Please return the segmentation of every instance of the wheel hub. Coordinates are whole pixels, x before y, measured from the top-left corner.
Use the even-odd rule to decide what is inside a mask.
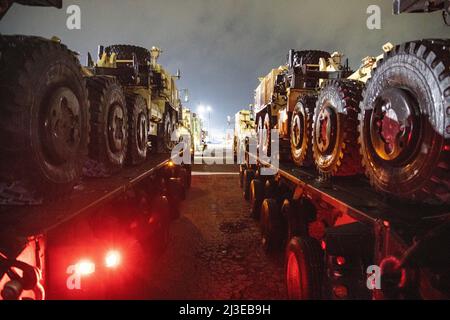
[[[415,137],[419,126],[419,122],[416,113],[418,109],[418,102],[406,90],[397,88],[390,88],[382,93],[376,101],[371,121],[371,138],[376,154],[385,161],[393,161],[408,155],[417,143]]]
[[[113,152],[117,152],[122,150],[124,146],[126,134],[125,131],[124,110],[119,104],[115,104],[110,111],[108,120],[109,124],[108,136],[111,148]]]
[[[300,148],[302,143],[303,137],[302,133],[303,129],[302,122],[300,116],[301,115],[296,115],[293,122],[292,132],[291,139],[292,137],[292,142],[293,144],[297,149]]]
[[[335,143],[335,139],[337,128],[336,114],[334,110],[331,106],[326,106],[322,108],[318,116],[318,120],[316,124],[316,128],[317,144],[318,149],[322,154],[329,153],[334,147]]]
[[[76,151],[81,139],[80,120],[80,105],[78,100],[74,93],[69,88],[63,87],[58,89],[53,93],[48,102],[48,107],[43,124],[43,139],[44,145],[50,156],[57,162],[64,162],[70,159]]]
[[[147,120],[145,114],[141,113],[139,116],[137,126],[137,141],[139,149],[142,149],[146,147],[147,129]]]

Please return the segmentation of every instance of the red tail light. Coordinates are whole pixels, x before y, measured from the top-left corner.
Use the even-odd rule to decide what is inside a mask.
[[[76,268],[75,269],[77,274],[85,276],[93,274],[95,271],[95,265],[92,261],[88,260],[82,260],[76,264]]]
[[[121,255],[119,251],[115,250],[111,250],[109,251],[108,251],[105,257],[105,266],[108,268],[115,268],[119,266],[121,262]]]

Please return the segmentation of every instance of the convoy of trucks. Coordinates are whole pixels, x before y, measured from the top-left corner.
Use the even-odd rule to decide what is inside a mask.
[[[239,156],[243,156],[245,151],[247,148],[250,139],[254,139],[256,137],[255,126],[255,122],[253,118],[253,114],[251,110],[241,110],[235,114],[235,121],[233,143],[233,148],[234,158],[238,161]]]
[[[264,175],[263,169],[272,165],[253,154],[240,170],[244,196],[251,204],[250,215],[260,221],[263,247],[269,252],[286,249],[286,280],[289,297],[293,299],[448,298],[450,258],[448,247],[450,240],[449,192],[450,184],[449,170],[450,52],[450,39],[433,39],[413,41],[395,46],[388,43],[383,47],[384,53],[377,57],[366,57],[357,72],[352,72],[341,54],[310,50],[289,52],[287,64],[275,69],[261,80],[255,94],[255,113],[257,124],[259,151],[271,156],[271,129],[278,129],[280,138],[279,159],[283,161],[273,177]],[[394,13],[443,11],[444,20],[448,18],[450,6],[448,1],[424,1],[396,0],[394,4]],[[365,173],[368,179],[362,178],[360,173]],[[290,144],[290,154],[285,149]]]
[[[1,35],[2,58],[0,62],[2,71],[0,82],[2,88],[1,103],[2,120],[0,144],[1,154],[0,169],[2,198],[3,202],[16,202],[24,198],[39,201],[69,193],[83,175],[105,177],[119,172],[124,166],[142,164],[149,156],[149,150],[169,153],[177,141],[173,141],[181,118],[181,99],[175,80],[180,78],[180,73],[174,76],[167,72],[157,61],[162,51],[155,46],[150,49],[129,45],[99,46],[98,61],[94,62],[89,53],[88,66],[81,67],[77,56],[56,38],[49,40],[37,37]],[[63,1],[17,1],[23,4],[61,6]],[[5,12],[14,1],[8,1],[4,8]]]
[[[354,73],[342,54],[313,50],[289,51],[287,63],[262,78],[255,94],[254,111],[242,110],[235,115],[234,151],[245,149],[245,163],[240,165],[240,179],[245,199],[250,200],[250,215],[260,221],[263,247],[269,253],[285,251],[287,291],[290,299],[386,299],[417,298],[448,299],[450,295],[450,214],[450,39],[415,40],[396,46],[389,43],[383,46],[384,54],[363,59],[361,67]],[[169,153],[182,136],[189,136],[192,143],[190,152],[203,151],[205,134],[200,117],[183,107],[176,81],[181,74],[171,75],[157,61],[162,51],[156,47],[149,49],[128,45],[100,46],[96,62],[89,53],[87,66],[81,66],[76,55],[56,38],[49,40],[37,37],[0,35],[0,294],[3,299],[130,298],[140,290],[141,262],[149,254],[158,256],[168,244],[170,222],[180,217],[180,205],[191,183],[191,164],[177,165]],[[394,13],[442,11],[447,23],[450,10],[450,1],[394,0]],[[272,166],[261,154],[272,155],[272,128],[279,131],[281,164],[274,175],[265,175],[263,170]],[[14,2],[29,5],[62,7],[62,0],[0,0],[0,19]],[[257,137],[260,154],[251,154],[248,143]]]
[[[149,49],[128,45],[99,46],[98,59],[95,63],[89,53],[87,66],[81,66],[76,53],[70,50],[55,37],[50,40],[38,37],[0,35],[0,293],[2,299],[40,299],[133,298],[140,289],[135,286],[142,283],[140,266],[148,259],[155,259],[168,244],[170,223],[180,216],[180,204],[190,184],[191,169],[189,164],[178,165],[170,153],[182,128],[180,95],[175,82],[179,75],[173,76],[156,62],[162,51],[155,47]],[[8,0],[0,2],[0,18],[15,2],[26,5],[62,7],[62,0]]]

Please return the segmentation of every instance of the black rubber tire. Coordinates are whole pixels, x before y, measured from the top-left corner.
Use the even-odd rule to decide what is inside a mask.
[[[372,78],[368,81],[361,107],[359,133],[359,139],[365,172],[376,189],[387,194],[406,201],[423,201],[440,204],[450,204],[450,72],[450,40],[424,40],[407,43],[397,46],[387,54],[378,62],[377,67],[372,73]],[[375,151],[370,132],[371,117],[374,112],[379,94],[390,88],[400,87],[416,100],[420,119],[418,129],[410,134],[417,137],[410,150],[403,159],[399,159],[395,162],[383,160]]]
[[[192,165],[187,165],[185,166],[186,172],[186,188],[189,189],[191,188],[192,184]]]
[[[297,104],[293,112],[291,123],[290,137],[291,153],[292,161],[298,166],[310,167],[313,163],[312,138],[312,133],[314,112],[317,101],[317,94],[306,94],[299,97]],[[295,140],[294,130],[298,127],[299,132],[298,141]]]
[[[158,153],[170,153],[172,149],[173,145],[171,138],[171,134],[173,131],[173,123],[172,121],[173,117],[167,106],[167,108],[164,113],[162,121],[158,126],[157,150]]]
[[[105,52],[115,53],[118,60],[132,60],[133,53],[135,54],[139,64],[144,66],[149,64],[151,60],[151,55],[149,50],[145,48],[137,46],[129,45],[122,45],[112,45],[105,48]]]
[[[127,153],[128,141],[128,120],[125,96],[119,83],[115,78],[106,76],[94,76],[87,78],[89,95],[91,119],[91,131],[89,147],[89,159],[85,166],[85,174],[88,176],[109,176],[121,170],[125,162]],[[113,135],[118,135],[119,145],[114,146],[111,140],[110,127],[110,117],[114,107],[119,112],[118,125],[118,131]]]
[[[252,180],[254,179],[255,175],[254,171],[249,169],[245,169],[243,175],[243,195],[244,199],[248,201],[250,198],[250,185]]]
[[[243,182],[245,167],[242,165],[240,165],[239,168],[239,184],[240,188],[243,188]]]
[[[264,184],[264,194],[265,198],[275,198],[277,194],[276,195],[277,189],[277,182],[272,178],[267,178]]]
[[[286,250],[286,281],[289,300],[318,300],[322,298],[322,286],[324,275],[324,254],[318,241],[311,238],[306,238],[294,237],[288,242]]]
[[[362,91],[364,86],[362,82],[346,79],[329,81],[321,91],[318,98],[313,121],[313,155],[315,164],[321,175],[325,177],[334,176],[350,176],[358,174],[362,172],[361,163],[361,158],[358,148],[357,130],[358,122],[359,105],[362,99]],[[335,129],[330,136],[328,146],[322,153],[319,147],[320,140],[321,120],[319,117],[321,111],[328,108],[332,110],[335,117]]]
[[[170,204],[168,198],[165,196],[159,196],[151,200],[147,209],[146,210],[145,220],[140,221],[147,224],[142,226],[142,228],[149,229],[148,237],[140,239],[146,250],[147,248],[152,257],[159,257],[166,249],[170,241],[170,225],[171,219]]]
[[[135,94],[126,94],[126,100],[128,112],[128,144],[127,163],[131,165],[137,165],[142,163],[147,159],[148,143],[148,137],[149,120],[147,106],[145,99],[141,95]]]
[[[180,208],[184,192],[185,192],[184,188],[180,179],[174,178],[170,178],[167,182],[166,191],[170,206],[170,216],[172,220],[178,220],[181,216],[181,208]]]
[[[264,199],[264,185],[262,181],[258,179],[253,179],[250,185],[250,194],[249,198],[250,204],[250,217],[254,219],[259,219],[260,212],[262,203]]]
[[[285,222],[285,239],[292,239],[293,237],[302,235],[302,227],[300,222],[299,215],[296,211],[296,204],[294,200],[285,199],[282,204],[280,212],[282,217]]]
[[[287,239],[291,239],[294,237],[309,237],[308,226],[309,224],[317,219],[317,211],[313,203],[309,200],[305,198],[300,199],[295,201],[290,202],[290,209],[285,215],[287,223]]]
[[[271,253],[277,250],[282,246],[283,238],[283,229],[282,218],[280,212],[280,207],[278,203],[275,199],[265,199],[262,203],[261,207],[260,216],[260,222],[262,237],[262,244],[263,248],[267,253]]]
[[[78,60],[70,50],[64,45],[37,37],[17,36],[0,36],[0,176],[2,182],[9,183],[20,182],[30,192],[35,192],[38,197],[53,198],[70,192],[82,173],[82,168],[87,155],[87,147],[89,136],[89,115],[86,84]],[[50,100],[60,101],[58,110],[62,109],[62,101],[66,102],[64,111],[69,112],[71,123],[64,122],[62,127],[59,119],[54,128],[62,135],[71,135],[63,139],[50,139],[55,137],[48,131],[51,126],[50,111]],[[45,139],[53,141],[52,145],[45,143]],[[70,131],[64,130],[68,124]],[[74,116],[73,111],[79,114]],[[70,145],[66,139],[70,139]]]
[[[239,138],[235,137],[233,139],[233,160],[236,164],[238,161],[238,139]]]
[[[178,169],[178,178],[182,187],[182,190],[181,199],[184,200],[186,199],[187,189],[188,189],[187,184],[187,170],[184,168],[182,167]]]

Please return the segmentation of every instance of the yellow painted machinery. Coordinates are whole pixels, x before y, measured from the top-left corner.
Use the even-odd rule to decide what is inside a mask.
[[[81,175],[86,156],[89,137],[89,108],[88,93],[80,64],[74,53],[58,41],[54,41],[38,37],[18,35],[0,35],[0,202],[7,204],[24,204],[40,202],[43,197],[52,198],[71,191]],[[62,0],[45,1],[41,0],[29,1],[6,1],[0,2],[0,19],[14,2],[26,5],[51,6],[62,8]]]
[[[132,164],[142,163],[146,158],[148,147],[157,152],[170,152],[178,140],[179,135],[177,131],[181,114],[181,101],[175,81],[180,78],[179,72],[174,77],[157,62],[163,50],[156,47],[150,49],[129,45],[113,45],[105,48],[100,45],[98,55],[98,60],[95,64],[89,54],[88,65],[84,70],[88,80],[88,88],[94,102],[91,106],[91,112],[102,119],[102,127],[98,126],[99,118],[91,118],[91,127],[98,130],[91,140],[90,147],[90,160],[87,170],[88,174],[98,175],[104,172],[108,173],[120,168],[126,160]]]
[[[249,110],[241,110],[235,114],[235,122],[233,144],[233,149],[235,157],[236,158],[238,154],[240,149],[243,155],[243,150],[246,150],[246,144],[250,138],[255,138],[255,129],[256,127],[252,112]]]
[[[340,78],[352,74],[347,66],[343,66],[340,62],[341,56],[337,54],[332,57],[328,52],[313,50],[300,51],[290,50],[287,63],[272,71],[263,78],[260,78],[260,83],[255,92],[255,105],[254,109],[260,148],[266,154],[270,155],[271,129],[278,129],[280,139],[280,160],[287,160],[290,155],[297,164],[302,165],[308,162],[308,147],[310,143],[308,124],[312,118],[311,110],[319,90],[319,83],[321,79]],[[320,70],[320,61],[334,68]]]
[[[381,192],[409,201],[423,201],[435,203],[450,203],[449,167],[450,157],[450,39],[428,39],[409,42],[395,46],[389,43],[383,46],[384,53],[378,56],[364,58],[360,68],[354,73],[344,64],[340,53],[329,54],[315,51],[291,51],[286,65],[274,70],[262,80],[256,92],[255,100],[258,132],[265,132],[260,141],[263,151],[270,153],[270,129],[277,128],[280,134],[280,152],[282,157],[285,143],[289,139],[292,159],[299,167],[313,164],[324,180],[334,176],[349,176],[365,173],[374,187]],[[447,23],[450,6],[448,1],[398,1],[394,2],[394,13],[411,12],[425,12],[442,10]]]
[[[202,136],[203,129],[203,125],[202,121],[196,113],[192,113],[190,109],[182,107],[182,120],[180,123],[178,133],[180,136],[184,136],[188,135],[190,137],[191,147],[191,153],[193,154],[198,151],[203,151],[204,143]]]
[[[38,37],[0,35],[0,202],[8,204],[40,203],[43,198],[52,198],[69,193],[82,175],[93,176],[109,176],[120,170],[125,164],[135,165],[146,161],[148,149],[163,153],[169,153],[176,142],[176,132],[181,114],[181,102],[176,84],[180,74],[173,76],[157,62],[162,51],[155,47],[148,49],[127,45],[115,45],[100,49],[96,63],[88,54],[88,66],[81,67],[77,54],[70,50],[55,37],[50,40]],[[25,5],[62,7],[62,0],[2,0],[0,4],[0,19],[14,2]]]

